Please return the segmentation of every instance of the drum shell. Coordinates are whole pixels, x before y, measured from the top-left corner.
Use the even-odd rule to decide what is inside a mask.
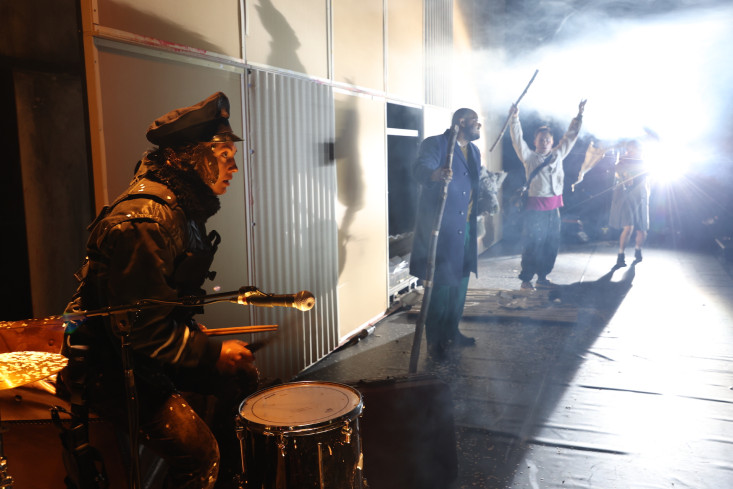
[[[243,463],[243,485],[245,489],[359,489],[364,485],[362,470],[363,461],[361,443],[360,420],[363,409],[360,394],[353,388],[340,384],[321,382],[299,382],[275,387],[270,389],[281,389],[309,384],[350,390],[360,401],[348,412],[324,421],[311,423],[287,425],[270,425],[250,420],[243,414],[246,403],[257,395],[266,395],[267,388],[242,401],[237,419],[237,435],[240,441]]]
[[[58,430],[52,421],[50,410],[53,406],[59,406],[69,411],[71,405],[52,394],[29,386],[23,386],[13,389],[0,391],[0,410],[3,428],[2,441],[9,475],[13,478],[15,487],[27,489],[44,489],[65,487],[66,469],[63,462],[63,449]],[[103,458],[111,489],[124,489],[128,487],[127,472],[119,449],[115,430],[110,423],[92,415],[89,422],[89,441],[91,446],[99,450]],[[70,428],[70,422],[64,421],[63,425]]]

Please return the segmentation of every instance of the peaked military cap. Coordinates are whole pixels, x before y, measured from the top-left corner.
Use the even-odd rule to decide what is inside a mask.
[[[229,123],[229,115],[230,105],[227,96],[222,92],[217,92],[206,99],[192,106],[175,109],[156,119],[149,127],[146,134],[147,139],[152,143],[161,147],[173,147],[188,143],[242,141],[242,139],[234,133]]]

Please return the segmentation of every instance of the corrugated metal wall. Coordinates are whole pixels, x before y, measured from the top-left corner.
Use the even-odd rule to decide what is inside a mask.
[[[252,284],[267,293],[292,293],[302,290],[312,291],[316,299],[316,306],[308,312],[279,308],[256,308],[255,317],[258,324],[278,324],[280,332],[273,345],[257,354],[258,365],[265,377],[287,379],[322,358],[337,346],[338,336],[336,287],[338,274],[337,226],[335,212],[337,183],[336,170],[331,151],[334,138],[334,107],[332,87],[312,80],[254,69],[250,69],[247,76],[248,148],[248,178],[251,199],[250,266]]]
[[[451,107],[450,88],[452,72],[453,32],[453,1],[439,0],[424,0],[424,15],[425,77],[425,103],[441,107]]]

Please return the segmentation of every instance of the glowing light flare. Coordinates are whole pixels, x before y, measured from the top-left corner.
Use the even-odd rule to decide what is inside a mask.
[[[691,148],[686,146],[678,147],[665,144],[651,144],[647,143],[644,148],[643,155],[644,163],[653,182],[657,183],[666,184],[674,181],[685,175],[691,166],[700,155]]]
[[[642,127],[651,127],[665,143],[674,142],[676,155],[672,160],[682,162],[694,152],[691,148],[710,138],[728,118],[723,101],[729,98],[733,74],[729,60],[733,58],[733,7],[658,16],[642,23],[634,21],[614,21],[598,16],[588,15],[584,22],[576,19],[578,25],[588,25],[587,30],[572,39],[536,50],[507,64],[502,64],[502,55],[480,53],[485,81],[490,88],[491,107],[503,113],[507,110],[535,69],[539,69],[539,76],[521,104],[522,114],[534,111],[547,120],[565,124],[573,117],[580,99],[588,98],[582,129],[600,139],[628,139],[643,134]]]

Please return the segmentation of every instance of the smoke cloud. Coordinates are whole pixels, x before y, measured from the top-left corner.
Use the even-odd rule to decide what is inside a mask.
[[[733,6],[729,3],[717,7],[651,10],[631,12],[628,2],[611,17],[609,2],[601,2],[592,9],[578,10],[559,3],[550,4],[550,10],[525,12],[514,16],[507,29],[506,39],[514,41],[506,50],[486,51],[477,54],[481,82],[487,88],[486,103],[492,113],[505,113],[521,93],[536,69],[540,72],[519,106],[521,113],[537,112],[542,118],[567,123],[576,114],[579,101],[587,98],[583,131],[597,138],[610,140],[640,137],[650,128],[674,154],[704,161],[713,158],[730,142],[733,75],[731,68],[733,54]]]

